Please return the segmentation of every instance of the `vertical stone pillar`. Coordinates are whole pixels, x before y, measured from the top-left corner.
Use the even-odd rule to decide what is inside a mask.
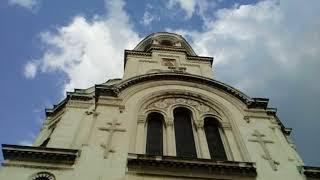
[[[145,131],[145,127],[146,117],[141,115],[139,116],[138,117],[137,124],[136,141],[135,148],[135,152],[138,154],[144,154],[145,152],[145,138],[146,134]]]
[[[74,103],[73,105],[71,101],[66,107],[65,111],[62,117],[60,118],[59,123],[53,132],[51,136],[51,138],[48,144],[48,147],[59,148],[72,148],[73,142],[77,132],[80,123],[79,119],[83,119],[84,114],[84,110],[85,109],[77,107]]]
[[[201,154],[201,158],[210,159],[210,154],[207,142],[205,133],[203,127],[204,126],[203,122],[199,121],[197,122],[199,123],[196,123],[197,132],[198,136],[198,140]]]
[[[241,153],[239,150],[239,148],[235,139],[235,137],[232,131],[231,125],[228,123],[222,123],[222,128],[224,133],[226,137],[223,141],[227,156],[229,160],[239,161],[243,161],[245,160],[241,154]],[[221,137],[222,138],[223,138],[222,134]]]
[[[167,136],[167,150],[168,156],[175,156],[176,154],[175,139],[173,125],[173,119],[171,118],[166,121],[167,134],[166,138]]]
[[[90,143],[92,134],[97,118],[99,114],[100,113],[96,112],[95,105],[93,105],[86,111],[85,112],[85,116],[81,123],[81,127],[79,128],[76,140],[75,139],[74,146],[75,148],[79,148],[81,146],[88,146]]]
[[[293,161],[297,166],[301,166],[303,165],[303,161],[302,160],[299,156],[294,149],[294,144],[292,142],[288,141],[287,137],[285,136],[281,130],[281,127],[275,122],[274,121],[274,125],[270,126],[270,127],[273,131],[275,135],[279,141],[283,149],[285,149],[286,153],[288,157],[288,160],[292,162]]]

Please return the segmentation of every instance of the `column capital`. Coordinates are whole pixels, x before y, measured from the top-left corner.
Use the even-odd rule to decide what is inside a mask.
[[[204,121],[200,120],[196,121],[195,120],[195,125],[197,129],[203,129],[204,125]]]
[[[165,118],[165,125],[168,126],[173,126],[174,120],[173,118],[167,118],[169,117]]]
[[[225,130],[231,130],[232,128],[231,123],[227,122],[223,122],[222,124],[221,122],[221,127]]]
[[[145,123],[146,121],[146,117],[147,119],[146,115],[138,115],[137,123]]]

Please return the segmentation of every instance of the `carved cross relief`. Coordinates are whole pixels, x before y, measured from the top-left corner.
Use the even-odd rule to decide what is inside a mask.
[[[110,132],[109,133],[107,140],[105,143],[106,144],[101,144],[101,148],[102,146],[104,149],[104,158],[107,159],[110,152],[115,152],[112,148],[112,138],[114,133],[118,131],[119,132],[125,132],[126,130],[122,128],[118,128],[118,127],[120,124],[120,123],[116,121],[118,120],[114,120],[111,122],[106,123],[110,126],[106,127],[100,127],[99,130],[106,131]]]
[[[167,66],[169,70],[170,69],[174,71],[183,72],[187,71],[186,70],[186,67],[180,67],[179,61],[178,63],[176,59],[164,58],[162,58],[162,64],[163,66]]]
[[[96,111],[95,105],[91,106],[86,112],[85,110],[86,115],[90,115],[97,116],[99,115],[99,112]]]
[[[249,139],[249,141],[254,142],[255,142],[259,143],[263,150],[264,154],[262,157],[268,161],[272,169],[276,171],[277,169],[277,165],[279,165],[279,162],[276,161],[272,159],[270,152],[267,148],[266,144],[269,143],[274,143],[273,141],[269,140],[262,139],[266,136],[262,134],[259,131],[255,130],[253,134],[251,135],[257,138],[255,139]]]

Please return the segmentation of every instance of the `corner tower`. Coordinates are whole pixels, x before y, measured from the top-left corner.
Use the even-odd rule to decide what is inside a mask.
[[[50,109],[46,109],[46,119],[37,139],[32,146],[25,146],[2,144],[4,159],[3,166],[0,171],[0,180],[67,180],[71,179],[84,180],[115,180],[124,179],[129,180],[152,179],[156,180],[197,179],[234,179],[241,180],[266,179],[295,179],[300,180],[316,178],[320,177],[320,168],[304,166],[289,137],[291,129],[284,127],[276,114],[276,109],[268,107],[268,98],[253,98],[226,84],[213,79],[212,72],[212,64],[213,58],[197,56],[186,40],[182,36],[175,34],[162,32],[152,34],[145,38],[132,50],[126,50],[124,56],[124,79],[111,79],[106,82],[87,89],[77,89],[73,92],[68,92],[65,99]]]

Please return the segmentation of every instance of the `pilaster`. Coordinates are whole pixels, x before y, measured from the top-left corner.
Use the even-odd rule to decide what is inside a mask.
[[[203,127],[204,129],[204,126],[203,121],[197,121],[196,126],[198,136],[198,140],[201,154],[201,158],[207,159],[211,159],[210,154],[207,142],[205,133]]]
[[[144,115],[140,115],[138,116],[137,125],[136,141],[135,148],[135,152],[138,154],[144,154],[145,152],[145,146],[144,141],[145,143],[145,138],[146,134],[145,129],[146,118],[148,118]]]

